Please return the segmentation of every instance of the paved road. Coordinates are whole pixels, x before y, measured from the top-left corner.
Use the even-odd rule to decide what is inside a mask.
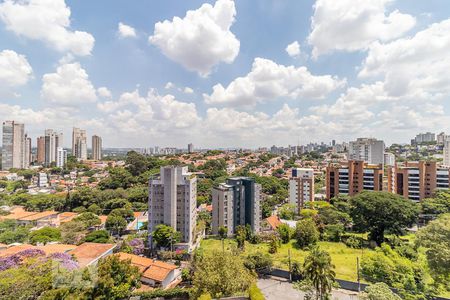
[[[259,279],[257,283],[258,286],[261,290],[267,300],[298,300],[303,299],[304,293],[293,288],[293,285],[285,279],[272,277],[267,279]],[[340,290],[334,290],[332,294],[332,299],[345,300],[358,300],[357,293],[353,292],[346,291]]]

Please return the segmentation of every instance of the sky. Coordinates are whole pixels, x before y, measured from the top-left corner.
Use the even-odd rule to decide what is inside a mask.
[[[408,142],[419,132],[450,132],[450,6],[447,0],[234,0],[201,1],[171,0],[159,1],[137,0],[0,0],[0,121],[11,120],[22,122],[33,141],[48,128],[63,131],[65,146],[71,145],[71,131],[73,126],[86,129],[89,135],[102,135],[104,147],[185,147],[192,142],[196,148],[223,148],[305,144],[311,142],[348,141],[358,137],[373,137],[385,140],[387,144]]]

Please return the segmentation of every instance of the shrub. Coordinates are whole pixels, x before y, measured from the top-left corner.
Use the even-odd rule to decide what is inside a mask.
[[[344,243],[347,247],[357,249],[361,249],[362,246],[364,242],[364,240],[363,238],[352,235],[345,239],[344,238]]]
[[[248,255],[244,262],[245,267],[250,270],[253,271],[258,272],[256,273],[270,272],[271,269],[273,264],[273,260],[269,254],[263,254],[260,252],[256,252],[258,253]]]
[[[176,298],[189,299],[190,294],[191,290],[190,289],[182,288],[173,288],[165,290],[161,289],[157,289],[150,291],[141,292],[137,292],[133,293],[133,296],[140,296],[141,300],[160,298],[169,299]]]
[[[208,293],[204,293],[206,294],[202,294],[198,299],[199,300],[212,300],[212,298],[210,294]]]
[[[340,242],[343,234],[344,232],[344,226],[341,224],[337,224],[335,225],[326,225],[324,229],[324,233],[323,236],[324,240],[330,241],[333,242]]]
[[[318,211],[313,209],[302,209],[300,212],[301,219],[302,218],[310,218],[315,217],[318,213]]]
[[[257,286],[256,284],[252,284],[249,289],[249,294],[250,300],[265,300],[265,298],[261,291]]]

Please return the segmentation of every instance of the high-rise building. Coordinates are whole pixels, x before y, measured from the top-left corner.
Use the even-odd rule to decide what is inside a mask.
[[[49,166],[53,163],[56,163],[57,157],[57,150],[59,147],[63,147],[63,135],[61,132],[57,132],[52,129],[46,129],[45,132],[45,158],[44,162],[45,166]]]
[[[25,168],[25,141],[24,124],[18,123],[14,121],[4,121],[3,124],[2,147],[2,170],[8,170],[12,168],[16,168],[20,169]]]
[[[212,189],[212,232],[217,235],[219,227],[223,226],[226,227],[229,235],[235,233],[236,226],[243,225],[250,225],[252,232],[260,232],[261,214],[261,185],[256,183],[253,178],[245,177],[234,177],[229,179],[224,183]]]
[[[37,138],[37,163],[41,164],[45,163],[45,137],[43,136],[41,136]]]
[[[432,142],[436,141],[435,134],[430,132],[426,132],[428,133],[420,133],[415,137],[414,142],[417,144]]]
[[[102,139],[100,136],[94,135],[92,137],[92,159],[95,160],[101,160],[102,158]]]
[[[353,196],[364,190],[375,191],[383,191],[383,175],[384,173],[382,164],[376,165],[370,165],[362,161],[349,161],[345,164],[339,165],[329,165],[326,170],[326,199],[329,200],[339,195],[346,195]]]
[[[188,146],[188,153],[193,153],[194,151],[194,147],[192,143],[189,143]]]
[[[67,150],[61,147],[58,147],[57,152],[56,167],[60,168],[64,168],[67,162]]]
[[[25,136],[25,148],[24,163],[24,167],[27,168],[28,168],[33,160],[32,159],[32,144],[31,139],[26,133]]]
[[[297,207],[298,213],[301,210],[306,202],[314,202],[314,170],[311,168],[292,168],[291,175],[289,182],[289,202]]]
[[[450,139],[446,139],[443,144],[444,144],[443,151],[443,165],[447,167],[450,167]]]
[[[437,144],[442,145],[443,145],[446,140],[450,139],[450,136],[445,133],[446,132],[442,132],[436,136],[436,138]]]
[[[349,143],[348,156],[349,160],[359,161],[363,161],[369,164],[384,164],[384,160],[385,146],[384,141],[371,138],[358,138],[357,140]]]
[[[386,152],[384,155],[384,165],[387,166],[395,166],[396,159],[394,154],[392,153]]]
[[[416,202],[423,200],[421,199],[432,197],[436,190],[444,189],[448,189],[450,185],[449,169],[444,167],[439,167],[436,162],[428,161],[422,161],[418,162],[407,162],[402,165],[396,166],[395,171],[387,173],[389,177],[394,178],[395,184],[395,188],[394,192]]]
[[[87,160],[87,138],[86,131],[78,128],[73,127],[72,142],[72,155],[76,157],[79,160]]]
[[[161,167],[159,177],[151,178],[149,182],[149,202],[148,225],[148,233],[154,232],[156,225],[163,224],[170,226],[177,231],[181,233],[181,242],[188,244],[190,248],[195,239],[194,232],[196,225],[197,179],[193,174],[188,172],[188,167],[180,167],[169,166],[165,167]],[[149,244],[153,247],[151,235],[149,235]]]

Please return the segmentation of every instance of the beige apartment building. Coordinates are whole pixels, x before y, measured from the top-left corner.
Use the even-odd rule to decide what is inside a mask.
[[[291,176],[289,179],[289,202],[297,207],[298,213],[301,210],[306,202],[313,202],[315,194],[314,191],[314,170],[311,168],[292,168],[291,172]]]
[[[149,184],[149,200],[148,223],[148,229],[149,233],[153,232],[156,226],[160,224],[169,225],[177,231],[181,233],[181,242],[188,244],[190,249],[195,239],[194,232],[196,226],[197,178],[193,174],[188,172],[188,167],[182,167],[168,166],[166,167],[161,167],[159,176],[150,179]],[[154,247],[151,235],[149,235],[149,244]]]
[[[92,137],[92,159],[95,160],[101,160],[102,158],[102,139],[100,136],[94,135]]]

